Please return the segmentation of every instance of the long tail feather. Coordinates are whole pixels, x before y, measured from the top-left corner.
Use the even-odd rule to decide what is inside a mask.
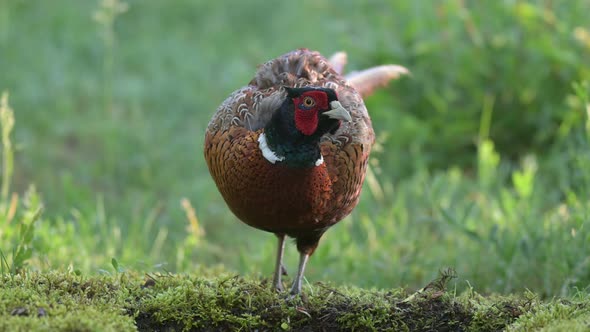
[[[402,76],[410,73],[409,70],[402,66],[396,65],[383,65],[381,66],[374,67],[360,71],[347,74],[346,78],[349,84],[355,88],[361,95],[364,98],[371,95],[377,88],[386,86],[391,80],[396,79]]]

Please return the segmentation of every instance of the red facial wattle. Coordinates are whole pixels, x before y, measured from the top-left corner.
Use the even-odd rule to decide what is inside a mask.
[[[312,135],[317,129],[319,118],[319,110],[329,110],[327,94],[321,91],[309,91],[304,93],[300,96],[293,99],[295,107],[295,125],[298,130],[305,135]],[[307,106],[305,102],[309,102],[310,97],[313,101],[313,106]]]

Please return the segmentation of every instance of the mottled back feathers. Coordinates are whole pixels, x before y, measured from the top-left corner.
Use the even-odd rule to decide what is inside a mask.
[[[226,130],[231,126],[241,126],[253,131],[263,128],[274,112],[287,97],[283,87],[303,87],[310,86],[330,88],[336,90],[340,102],[351,114],[353,121],[349,123],[343,123],[335,136],[326,136],[323,140],[331,140],[338,144],[345,144],[350,141],[370,146],[374,140],[374,135],[368,114],[361,96],[351,87],[346,82],[344,78],[333,69],[328,61],[317,52],[304,49],[299,49],[269,61],[259,67],[254,77],[248,85],[236,91],[227,98],[217,110],[208,127],[208,131]]]

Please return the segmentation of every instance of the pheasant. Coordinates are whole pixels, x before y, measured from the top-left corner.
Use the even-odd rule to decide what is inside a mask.
[[[300,255],[299,267],[290,291],[292,295],[299,294],[306,265],[325,231],[348,215],[358,203],[374,136],[371,122],[362,98],[371,93],[373,89],[407,72],[403,67],[391,65],[372,68],[350,76],[348,81],[341,73],[346,61],[346,53],[337,53],[329,61],[317,52],[304,49],[298,49],[262,64],[248,85],[232,93],[219,107],[208,125],[205,136],[204,153],[210,173],[229,208],[241,221],[252,227],[276,234],[279,242],[272,286],[282,292],[282,261],[286,236],[294,238]]]

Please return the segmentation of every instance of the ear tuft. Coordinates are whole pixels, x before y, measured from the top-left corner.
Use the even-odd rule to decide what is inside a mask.
[[[290,98],[295,98],[300,96],[302,94],[296,89],[285,86],[284,87],[285,91],[287,92],[287,96]]]

